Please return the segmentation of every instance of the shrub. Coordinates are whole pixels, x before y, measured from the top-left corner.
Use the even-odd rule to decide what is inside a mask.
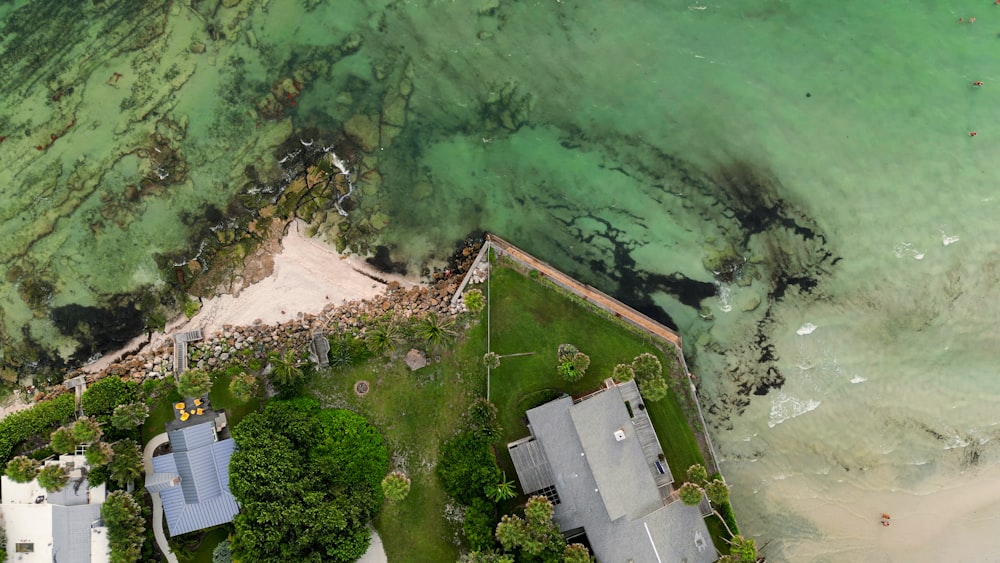
[[[392,502],[399,502],[406,498],[410,490],[411,485],[411,481],[402,471],[394,471],[385,476],[381,483],[383,493],[387,501]]]
[[[477,498],[483,498],[483,492],[487,486],[494,486],[501,477],[501,472],[493,456],[489,446],[489,440],[480,433],[469,430],[465,430],[443,444],[439,454],[437,473],[446,492],[464,505],[469,505]]]
[[[479,434],[487,440],[492,442],[500,437],[502,430],[498,421],[498,412],[496,406],[492,403],[484,398],[477,398],[470,406],[466,414],[466,424],[469,429]]]
[[[124,487],[128,482],[138,478],[141,474],[143,468],[141,452],[138,443],[130,439],[126,439],[115,443],[112,447],[113,453],[113,457],[108,465],[110,470],[110,479]]]
[[[66,454],[74,451],[78,443],[69,427],[60,427],[50,434],[50,446],[55,453]]]
[[[108,495],[101,509],[101,515],[108,529],[108,539],[111,552],[111,563],[123,563],[137,561],[141,556],[143,544],[145,540],[145,522],[141,506],[130,493],[123,491],[114,491]]]
[[[40,470],[37,476],[39,486],[40,486],[48,492],[52,493],[62,489],[68,483],[69,476],[64,467],[60,465],[47,465]]]
[[[328,353],[328,359],[332,368],[343,368],[359,364],[369,359],[372,355],[365,341],[352,334],[346,333],[345,334],[333,335],[328,338],[330,345],[330,350]]]
[[[187,298],[183,305],[183,312],[188,319],[192,318],[200,311],[201,307],[201,303],[197,301]]]
[[[722,503],[719,509],[720,515],[728,527],[731,533],[738,536],[740,532],[731,504],[727,501]]]
[[[462,297],[464,305],[468,309],[470,313],[477,314],[482,311],[486,304],[485,302],[485,298],[482,291],[478,289],[471,289],[464,292]]]
[[[634,370],[630,364],[625,364],[621,363],[616,365],[613,371],[612,376],[616,381],[625,382],[632,380],[634,378],[635,374]]]
[[[92,417],[97,417],[98,422],[103,422],[100,417],[110,417],[117,406],[134,401],[139,385],[131,381],[127,382],[116,376],[108,376],[89,386],[82,396],[81,405],[85,413]]]
[[[240,402],[247,402],[254,398],[260,391],[260,387],[258,379],[255,376],[242,371],[241,373],[233,377],[230,383],[229,389],[235,399]]]
[[[495,504],[484,498],[477,498],[466,508],[463,528],[470,550],[479,551],[491,549],[495,546],[494,532],[497,522]]]
[[[232,553],[229,538],[223,540],[214,548],[212,558],[212,563],[232,563]]]
[[[26,483],[32,481],[38,473],[40,463],[25,456],[16,456],[7,463],[5,471],[6,476],[16,483]]]
[[[6,464],[11,457],[15,447],[27,439],[37,435],[45,436],[53,427],[73,416],[75,409],[75,398],[73,394],[67,393],[51,400],[40,403],[31,408],[11,414],[0,420],[0,463]]]
[[[185,397],[199,397],[208,393],[212,386],[212,382],[210,374],[205,371],[198,369],[190,369],[181,374],[178,381],[178,392]]]

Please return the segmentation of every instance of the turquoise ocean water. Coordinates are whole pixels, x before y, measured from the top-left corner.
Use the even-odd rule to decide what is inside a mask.
[[[0,272],[4,335],[8,343],[29,336],[69,356],[77,345],[50,319],[49,310],[71,304],[93,306],[112,295],[161,282],[152,253],[195,255],[188,234],[223,220],[205,209],[224,206],[246,183],[246,166],[278,171],[276,145],[310,128],[331,135],[359,116],[381,124],[364,158],[381,173],[379,189],[362,193],[359,212],[382,211],[389,221],[379,240],[412,266],[438,262],[457,240],[476,229],[492,230],[567,271],[675,324],[682,331],[742,527],[773,561],[988,561],[999,540],[981,533],[1000,517],[1000,491],[993,490],[1000,453],[996,348],[1000,246],[995,237],[1000,137],[1000,10],[988,2],[734,1],[597,2],[496,0],[364,2],[244,1],[230,7],[160,2],[0,3],[0,104]],[[262,118],[259,102],[286,78],[302,88],[279,120]],[[884,530],[877,518],[888,510],[894,525]]]

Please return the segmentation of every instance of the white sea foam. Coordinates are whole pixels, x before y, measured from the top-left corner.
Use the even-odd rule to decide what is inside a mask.
[[[720,306],[719,309],[723,312],[728,312],[732,311],[732,305],[731,301],[732,297],[732,290],[730,286],[721,284],[717,284],[719,291]]]
[[[905,242],[894,244],[894,253],[897,258],[910,257],[916,260],[922,260],[925,256],[924,252],[915,249],[911,243]]]
[[[947,225],[943,225],[939,228],[942,238],[942,242],[944,246],[948,246],[957,242],[961,239],[956,235],[948,235],[945,230]]]
[[[859,375],[855,375],[855,376],[851,378],[850,383],[855,384],[861,383],[867,381],[867,379]]]
[[[804,323],[796,332],[796,334],[801,335],[808,335],[814,332],[818,327],[811,323]]]
[[[799,399],[788,395],[783,392],[779,392],[772,401],[771,406],[768,426],[772,428],[779,424],[788,420],[802,415],[814,410],[820,406],[821,401],[806,399]]]

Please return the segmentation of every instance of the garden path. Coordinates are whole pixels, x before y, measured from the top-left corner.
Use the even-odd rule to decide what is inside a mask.
[[[154,537],[160,550],[164,555],[168,563],[178,563],[178,558],[171,552],[163,527],[163,513],[161,500],[158,492],[150,492],[153,506],[152,512]],[[143,454],[144,469],[147,475],[151,475],[153,472],[152,461],[153,453],[158,446],[168,442],[168,434],[165,432],[154,437],[146,444]]]

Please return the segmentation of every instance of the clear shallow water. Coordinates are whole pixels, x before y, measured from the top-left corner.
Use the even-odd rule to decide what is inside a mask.
[[[966,533],[995,520],[1000,494],[990,490],[997,453],[996,303],[1000,250],[992,234],[997,205],[1000,72],[995,60],[1000,12],[980,2],[747,2],[596,3],[544,2],[367,2],[350,9],[322,2],[250,3],[208,17],[176,5],[164,7],[163,34],[138,51],[117,52],[92,31],[51,52],[100,59],[79,71],[73,110],[53,108],[39,72],[32,88],[9,80],[2,84],[12,131],[31,120],[32,134],[0,145],[5,268],[28,259],[55,288],[50,304],[95,303],[99,297],[158,281],[152,252],[182,249],[207,204],[221,205],[242,186],[245,165],[273,166],[273,147],[297,127],[336,128],[353,116],[386,114],[404,75],[412,82],[397,136],[377,145],[369,158],[384,178],[377,195],[367,191],[359,212],[383,209],[391,220],[382,237],[398,257],[419,265],[477,227],[495,231],[560,267],[647,310],[657,305],[684,333],[744,531],[758,538],[771,561],[933,561],[993,545],[993,537]],[[137,105],[188,124],[165,131],[188,158],[188,179],[158,195],[115,206],[126,186],[150,175],[149,162],[124,154],[145,143],[155,126],[120,111],[137,78],[125,69],[144,62],[150,101]],[[307,65],[321,63],[352,32],[364,41],[359,52],[313,73],[286,121],[261,120],[253,105],[274,84]],[[33,315],[13,284],[0,289],[8,336],[27,323],[36,338],[72,347],[43,315]],[[702,261],[729,246],[750,262],[741,273],[750,286],[715,280]],[[44,152],[33,148],[72,114],[79,123]],[[99,181],[85,189],[68,189],[73,168]],[[208,40],[207,21],[227,31],[230,41]],[[166,87],[173,60],[187,81]],[[892,512],[895,526],[883,531],[876,520],[882,511]],[[206,54],[191,54],[192,40],[206,43]],[[123,72],[120,88],[106,84],[113,72]],[[706,286],[714,296],[692,306]],[[5,30],[5,50],[18,37]],[[505,109],[512,127],[498,125]],[[115,15],[92,13],[95,22]]]

